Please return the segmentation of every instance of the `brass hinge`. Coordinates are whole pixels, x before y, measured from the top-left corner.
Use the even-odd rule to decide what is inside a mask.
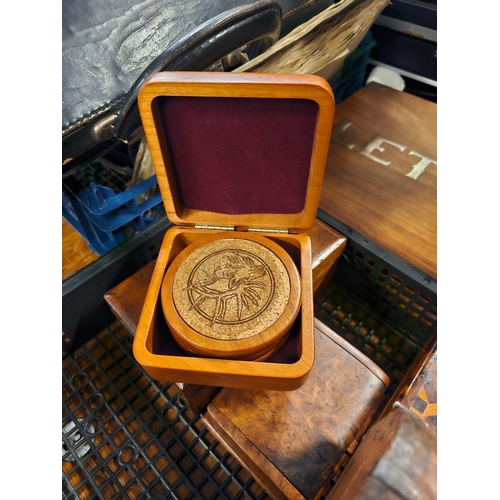
[[[249,227],[248,230],[249,232],[268,233],[273,233],[288,234],[289,230],[288,229],[274,228],[253,228]]]
[[[194,225],[195,229],[216,230],[230,231],[234,231],[235,230],[234,226],[224,226],[206,225]]]

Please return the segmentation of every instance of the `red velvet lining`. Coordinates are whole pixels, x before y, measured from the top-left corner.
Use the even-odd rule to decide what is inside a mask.
[[[186,208],[229,214],[248,214],[265,213],[288,214],[300,213],[305,207],[307,189],[318,110],[318,105],[315,101],[304,99],[193,97],[170,97],[162,96],[155,99],[154,115],[164,153],[168,150],[176,178],[176,188],[181,205]]]
[[[289,337],[281,348],[268,359],[261,362],[266,362],[286,364],[292,364],[300,360],[301,354],[301,312],[290,329]],[[153,354],[168,356],[174,356],[197,357],[182,350],[174,339],[162,314],[159,314],[158,321],[156,325],[157,331],[153,339]]]

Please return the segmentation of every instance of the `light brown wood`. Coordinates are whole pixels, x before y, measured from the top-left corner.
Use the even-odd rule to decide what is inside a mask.
[[[89,249],[87,241],[62,217],[62,280],[64,280],[72,275],[79,270],[98,259],[99,255],[95,252]]]
[[[376,364],[367,356],[357,349],[357,348],[319,320],[315,318],[315,328],[331,340],[337,344],[348,353],[355,357],[357,361],[374,374],[381,382],[387,386],[389,386],[390,379],[388,375]]]
[[[199,72],[162,72],[154,75],[147,80],[139,93],[138,102],[145,133],[157,175],[159,185],[169,219],[176,224],[195,224],[256,227],[261,228],[282,228],[304,230],[312,227],[316,217],[335,106],[331,88],[323,78],[309,75],[274,75]],[[226,214],[190,209],[183,206],[177,195],[175,187],[175,175],[169,162],[168,151],[162,150],[161,142],[153,115],[152,103],[156,97],[165,95],[178,96],[235,97],[262,99],[270,98],[297,99],[308,99],[316,102],[319,106],[305,207],[302,212],[295,214]]]
[[[339,237],[336,241],[332,238],[334,230],[329,226],[317,218],[312,228],[306,231],[311,240],[312,265],[313,275],[313,292],[315,293],[320,287],[335,271],[337,262],[343,251],[347,242],[347,238],[337,233]]]
[[[162,351],[161,345],[174,341],[164,319],[161,303],[161,285],[167,268],[179,253],[190,244],[207,235],[207,230],[186,229],[175,227],[167,231],[160,250],[139,322],[134,342],[134,355],[139,363],[150,376],[156,380],[229,387],[256,388],[263,388],[275,390],[292,390],[301,386],[306,380],[314,360],[313,298],[311,264],[311,249],[309,236],[302,234],[282,234],[261,233],[266,237],[283,247],[293,259],[301,275],[302,295],[301,310],[292,328],[288,342],[292,345],[292,339],[296,344],[297,358],[292,361],[248,361],[203,358],[175,352],[167,352],[170,346]]]
[[[156,262],[152,261],[147,265],[106,293],[105,298],[116,316],[127,328],[131,334],[135,335]],[[306,232],[311,238],[312,266],[312,272],[314,288],[320,285],[323,278],[329,271],[328,267],[323,269],[322,264],[327,262],[332,268],[340,256],[346,244],[346,238],[330,227],[317,219],[312,229]],[[183,393],[187,402],[194,412],[198,413],[205,408],[219,389],[211,386],[202,386],[195,384],[188,384],[178,383],[182,388]],[[322,270],[318,274],[318,268]]]
[[[104,294],[104,297],[115,315],[133,336],[135,336],[138,324],[145,300],[150,282],[155,268],[156,260],[153,260]]]
[[[144,84],[138,96],[139,109],[161,192],[169,219],[182,227],[170,229],[165,236],[150,285],[134,342],[134,355],[149,375],[158,380],[231,387],[289,390],[299,388],[305,381],[314,361],[313,292],[310,238],[304,234],[294,234],[310,229],[315,222],[335,105],[331,89],[323,78],[303,75],[272,75],[194,72],[166,72],[154,75]],[[256,229],[283,248],[290,256],[299,270],[302,294],[299,313],[282,348],[273,343],[273,356],[263,362],[263,352],[259,351],[257,360],[253,361],[200,357],[195,355],[191,346],[181,340],[182,352],[167,326],[160,303],[161,285],[168,267],[182,250],[206,234],[220,232],[221,226],[229,226],[240,232]],[[286,187],[283,183],[283,168],[289,164],[280,163],[282,157],[276,158],[280,168],[274,171],[274,165],[267,165],[265,151],[248,148],[245,157],[252,158],[244,167],[250,187],[249,197],[255,204],[265,201],[260,212],[251,206],[241,210],[240,206],[245,197],[235,197],[231,191],[230,203],[218,205],[210,186],[220,182],[225,189],[224,178],[217,172],[224,167],[225,176],[238,175],[238,163],[249,127],[256,132],[252,144],[266,147],[268,137],[259,132],[262,122],[270,115],[262,105],[267,98],[266,105],[278,103],[283,112],[296,110],[303,127],[306,147],[297,151],[298,157],[305,150],[308,154],[295,165],[296,178],[308,178],[307,185],[293,193],[301,193],[299,206],[291,204],[286,189],[277,194],[278,205],[268,205],[269,197],[262,196],[267,183],[251,182],[257,171],[279,172],[281,186]],[[201,102],[213,120],[203,125],[199,135],[203,148],[189,137],[194,121],[191,114],[183,126],[181,136],[168,147],[167,136],[172,130],[161,120],[172,117],[172,110],[161,115],[160,102],[182,114],[182,110]],[[189,151],[189,147],[196,149],[196,156],[185,156],[190,168],[194,165],[196,176],[202,176],[205,171],[199,167],[211,158],[210,178],[202,182],[196,177],[183,182],[181,194],[177,180],[183,172],[172,160],[174,153]],[[290,133],[294,128],[285,128],[274,138],[279,142],[281,155],[293,164],[295,158],[286,157],[290,150]],[[233,129],[236,122],[240,128],[229,144],[206,132],[213,129],[214,121],[224,130]],[[228,103],[238,106],[229,114],[235,122],[226,123],[226,114],[220,114],[214,104],[223,106]],[[240,120],[249,103],[251,108],[259,107],[255,121]],[[192,185],[196,186],[191,202],[184,205],[183,200]],[[217,154],[210,150],[211,142],[205,143],[207,136],[218,142]],[[224,207],[224,213],[206,211],[208,207]],[[191,229],[196,225],[218,226],[211,229]],[[285,231],[293,234],[274,234],[266,229]],[[269,213],[284,205],[283,212]],[[228,157],[223,156],[228,147],[232,153]],[[226,158],[222,168],[219,155]],[[274,123],[277,128],[282,127],[283,121]],[[292,213],[300,207],[305,207],[298,213]],[[276,150],[277,143],[268,145]],[[197,210],[200,198],[205,198]],[[198,113],[198,105],[192,113]]]
[[[342,102],[337,108],[319,206],[328,214],[434,279],[437,279],[437,164],[436,104],[411,95],[372,83]],[[407,175],[418,173],[414,166],[421,162],[428,163],[424,171],[415,179]],[[422,160],[422,155],[435,161]]]
[[[103,296],[119,320],[125,325],[132,335],[135,335],[139,320],[156,262],[156,260],[151,262],[111,289]],[[325,270],[322,265],[326,262],[334,267],[346,244],[348,239],[317,218],[313,227],[305,233],[310,236],[312,256],[311,260],[314,288],[320,285]]]
[[[171,333],[179,344],[188,352],[204,356],[244,360],[267,359],[281,343],[296,318],[300,308],[301,298],[300,275],[291,257],[277,243],[258,235],[233,232],[222,232],[201,238],[184,249],[174,260],[167,270],[161,289],[161,298],[164,315]],[[222,267],[224,263],[218,258],[221,253],[227,258],[229,248],[233,257],[236,248],[245,248],[246,256],[251,255],[253,268],[256,262],[262,262],[258,269],[263,271],[266,282],[252,295],[246,291],[253,284],[241,273],[242,283],[231,288],[229,280],[223,277],[232,269]],[[204,261],[217,259],[215,263],[217,276],[207,276],[207,269],[200,269],[200,251]],[[219,305],[224,303],[229,319],[216,317],[223,308]],[[256,303],[267,290],[269,300],[260,304]],[[240,309],[231,315],[230,306],[240,305]],[[254,317],[237,317],[244,311],[251,313]],[[195,307],[197,303],[206,308],[200,314]],[[195,286],[197,277],[208,284]],[[190,298],[188,288],[195,288],[194,296]],[[220,296],[229,296],[226,303],[221,302]],[[255,302],[244,307],[244,300],[251,301]],[[194,275],[195,282],[187,281]],[[257,285],[262,284],[256,277]],[[244,292],[250,297],[245,299]],[[254,305],[260,306],[260,312]],[[199,270],[194,273],[194,266]],[[214,257],[215,248],[218,255]]]

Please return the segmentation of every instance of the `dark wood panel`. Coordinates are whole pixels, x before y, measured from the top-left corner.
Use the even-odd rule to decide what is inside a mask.
[[[406,93],[387,88],[377,84],[370,84],[348,98],[337,107],[320,202],[320,208],[333,217],[431,277],[437,280],[437,109],[436,104]],[[426,167],[419,175],[419,164]]]
[[[422,499],[433,500],[437,498],[437,435],[429,430],[425,423],[409,410],[399,406],[395,411],[370,428],[331,493],[327,496],[327,500],[409,500]]]
[[[430,429],[437,433],[437,421],[438,417],[437,402],[437,345],[421,368],[417,376],[414,377],[407,391],[401,399],[400,403],[409,409],[426,423]]]

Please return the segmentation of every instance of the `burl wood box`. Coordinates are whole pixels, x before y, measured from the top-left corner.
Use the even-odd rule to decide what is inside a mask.
[[[156,380],[239,388],[294,390],[304,384],[314,361],[313,294],[310,239],[304,232],[313,226],[317,212],[335,107],[331,87],[320,77],[304,75],[274,75],[198,72],[167,72],[153,75],[141,89],[138,100],[143,125],[168,217],[176,226],[168,230],[163,240],[133,344],[134,356],[147,373]]]

